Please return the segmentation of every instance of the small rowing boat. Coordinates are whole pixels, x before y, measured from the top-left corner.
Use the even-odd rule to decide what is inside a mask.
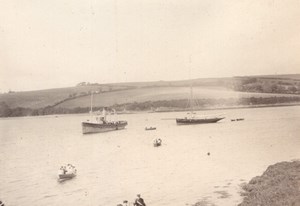
[[[145,130],[156,130],[156,127],[146,127]]]
[[[60,171],[59,169],[58,180],[61,181],[68,180],[73,178],[77,175],[77,171],[75,167],[73,165],[69,164],[65,165],[67,166],[61,166]]]
[[[156,147],[157,147],[161,146],[162,140],[160,139],[155,139],[153,142],[153,146]]]

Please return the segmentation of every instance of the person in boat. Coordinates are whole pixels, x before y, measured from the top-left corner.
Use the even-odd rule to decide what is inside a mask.
[[[136,199],[134,203],[134,206],[146,206],[146,205],[143,198],[142,199],[140,194],[138,194]]]
[[[63,174],[66,174],[67,172],[67,170],[64,166],[63,168]]]
[[[74,169],[75,168],[72,164],[68,164],[68,166],[70,169]]]
[[[154,143],[157,144],[155,145],[161,144],[162,140],[159,138],[160,139],[155,139]]]
[[[65,166],[61,166],[60,170],[62,171],[62,174],[66,174],[67,172],[67,170]]]
[[[104,117],[100,117],[100,122],[101,120],[104,124],[105,122],[105,121]]]

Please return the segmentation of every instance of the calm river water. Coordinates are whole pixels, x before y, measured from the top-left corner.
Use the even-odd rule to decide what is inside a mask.
[[[7,205],[16,206],[23,205],[58,205],[115,206],[125,200],[133,201],[137,193],[141,194],[148,206],[158,206],[191,205],[198,201],[205,200],[219,206],[229,206],[236,205],[242,200],[239,195],[240,184],[248,181],[253,177],[259,175],[271,164],[281,161],[288,161],[300,158],[300,107],[295,105],[290,107],[282,107],[209,111],[202,112],[208,114],[223,113],[227,118],[215,124],[177,126],[173,118],[182,117],[185,113],[152,113],[119,115],[119,120],[124,119],[128,121],[128,125],[125,130],[87,135],[81,135],[81,121],[86,120],[88,115],[50,116],[0,119],[0,199]],[[77,177],[63,183],[57,182],[57,172],[60,166],[68,163],[75,165],[78,171]],[[163,145],[157,149],[152,146],[152,141],[155,137],[163,139]],[[145,126],[157,126],[157,131],[145,131]],[[231,118],[245,118],[245,121],[231,122]]]

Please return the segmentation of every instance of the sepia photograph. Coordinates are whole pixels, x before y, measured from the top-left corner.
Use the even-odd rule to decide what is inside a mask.
[[[300,206],[300,0],[114,0],[0,0],[0,206],[228,206]]]

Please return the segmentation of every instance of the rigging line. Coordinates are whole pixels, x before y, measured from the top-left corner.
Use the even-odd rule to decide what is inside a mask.
[[[117,0],[115,0],[114,3],[114,7],[115,23],[115,60],[116,58],[115,63],[116,68],[118,68],[118,57],[119,49],[118,34],[118,26],[119,28],[118,21],[118,7],[117,2],[118,4]]]
[[[190,106],[191,114],[195,113],[194,112],[194,107],[193,92],[193,83],[191,79],[192,68],[191,64],[192,66],[192,57],[190,54],[189,59],[189,73],[190,89],[190,101],[189,99],[190,103]]]
[[[93,92],[91,92],[91,98],[90,111],[91,116],[93,112]]]

